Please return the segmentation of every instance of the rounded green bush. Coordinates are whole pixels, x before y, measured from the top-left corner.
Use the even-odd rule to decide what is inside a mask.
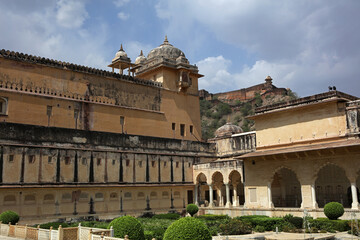
[[[335,202],[328,202],[324,207],[324,214],[331,220],[335,220],[342,216],[344,213],[344,208],[341,203]]]
[[[202,221],[195,218],[189,217],[185,217],[176,221],[169,226],[165,232],[163,240],[210,240],[213,238],[212,237],[209,230],[206,226]]]
[[[186,210],[191,216],[193,216],[197,213],[199,209],[197,205],[195,204],[188,204]]]
[[[10,223],[14,225],[15,224],[19,221],[19,216],[16,212],[10,211],[6,211],[0,214],[0,220],[3,224],[7,224]]]
[[[143,240],[145,239],[144,235],[144,231],[143,227],[139,221],[135,218],[131,216],[124,216],[114,219],[108,226],[108,228],[113,227],[115,237],[124,238],[126,234],[127,235],[128,235],[130,240]]]

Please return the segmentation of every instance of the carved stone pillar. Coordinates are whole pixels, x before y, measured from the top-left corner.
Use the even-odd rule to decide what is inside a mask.
[[[359,208],[358,198],[357,193],[357,189],[356,182],[352,182],[351,184],[352,200],[352,204],[351,208],[354,209],[358,210]]]
[[[237,193],[237,184],[233,184],[233,206],[235,207],[239,206],[238,198]]]
[[[209,207],[214,207],[213,198],[213,189],[212,184],[207,185],[209,186],[209,199],[210,197],[209,202]]]
[[[271,186],[271,182],[268,182],[268,207],[270,208],[274,208],[274,206],[272,200]]]
[[[199,205],[198,198],[198,189],[199,185],[197,184],[196,183],[194,191],[195,199],[195,204],[198,205]]]
[[[227,184],[225,184],[226,188],[226,203],[225,207],[229,208],[231,207],[230,198],[230,186],[227,182]]]
[[[313,209],[317,209],[318,207],[318,205],[316,199],[316,195],[315,186],[313,183],[311,186],[312,202],[312,207]]]

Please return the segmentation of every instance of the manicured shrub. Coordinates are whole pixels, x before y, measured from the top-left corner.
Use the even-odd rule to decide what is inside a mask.
[[[157,219],[167,219],[176,220],[180,218],[180,214],[176,213],[168,213],[164,214],[158,214],[153,216],[152,218]]]
[[[265,232],[265,228],[263,226],[259,226],[259,225],[255,227],[254,230],[256,232]]]
[[[284,220],[287,222],[291,223],[294,227],[298,229],[302,229],[303,227],[303,218],[299,217],[294,217],[294,216],[290,214],[286,214],[288,215],[284,216]]]
[[[230,219],[231,218],[227,215],[223,215],[207,214],[203,214],[205,215],[196,216],[196,218],[203,219],[207,221],[218,220]]]
[[[171,224],[165,232],[163,240],[180,240],[178,239],[185,240],[210,240],[213,238],[212,237],[209,230],[203,222],[195,218],[187,217],[185,217],[178,220]]]
[[[309,222],[311,227],[314,227],[318,229],[319,230],[324,230],[330,232],[340,231],[341,232],[346,231],[350,229],[349,222],[348,220],[330,220],[326,218],[318,218],[316,219],[310,219]]]
[[[273,231],[277,226],[281,232],[282,226],[285,222],[286,221],[282,218],[275,218],[277,217],[271,218],[267,216],[257,215],[253,215],[255,216],[247,216],[237,217],[235,218],[248,223],[251,224],[252,228],[254,228],[259,225],[264,227],[266,231]]]
[[[221,234],[224,235],[238,235],[247,234],[251,233],[251,229],[252,229],[250,224],[237,219],[231,219],[228,223],[220,225]]]
[[[131,216],[124,216],[114,219],[108,226],[108,228],[113,227],[115,237],[124,238],[125,235],[128,235],[130,240],[144,240],[144,231],[143,227],[139,221],[135,218]]]
[[[188,204],[186,210],[191,216],[193,216],[197,213],[199,209],[197,205],[193,204]]]
[[[10,211],[5,211],[0,214],[0,220],[3,224],[7,224],[10,223],[14,225],[15,224],[19,221],[19,216],[16,212]]]
[[[344,208],[341,203],[335,202],[329,202],[331,203],[327,203],[324,207],[324,214],[331,220],[335,220],[342,216],[344,213]]]

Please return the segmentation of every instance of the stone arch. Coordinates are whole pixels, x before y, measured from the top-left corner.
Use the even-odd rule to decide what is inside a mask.
[[[140,200],[141,200],[145,199],[145,195],[144,192],[138,192],[137,195],[137,199]]]
[[[55,200],[55,198],[53,194],[46,194],[45,196],[44,194],[43,203],[53,203]]]
[[[286,169],[294,173],[297,179],[299,179],[297,174],[295,170],[294,170],[290,167],[283,165],[282,165],[278,167],[273,170],[271,174],[270,181],[271,183],[274,179],[274,177],[277,172],[283,169]]]
[[[229,175],[228,177],[230,186],[230,196],[231,202],[233,205],[235,201],[236,204],[234,205],[244,205],[245,201],[244,186],[242,180],[241,174],[236,170],[232,170]]]
[[[1,97],[0,95],[0,113],[1,115],[5,115],[7,114],[7,110],[8,102],[7,98]]]
[[[220,171],[216,171],[212,174],[211,179],[213,187],[213,197],[215,205],[216,206],[223,206],[227,202],[226,195],[226,189],[224,183],[225,177],[224,179],[223,173],[220,172]]]
[[[315,187],[316,195],[316,199],[319,207],[324,207],[325,204],[329,202],[337,202],[341,203],[345,207],[350,207],[352,201],[351,194],[351,190],[349,178],[348,178],[344,169],[338,165],[333,163],[328,163],[323,165],[316,174]]]
[[[150,199],[157,199],[157,192],[153,191],[150,193]]]
[[[224,183],[224,179],[223,174],[219,171],[217,171],[213,173],[211,177],[211,179],[213,184],[218,183],[222,183],[222,184]]]
[[[196,184],[199,183],[199,184],[206,183],[207,183],[207,178],[205,174],[201,172],[197,175],[196,180]]]
[[[301,194],[301,186],[299,181],[294,171],[286,167],[282,167],[277,169],[272,177],[271,185],[272,201],[275,207],[300,207],[302,199]]]
[[[4,205],[15,205],[16,203],[16,199],[15,195],[6,195],[3,200],[4,200]]]

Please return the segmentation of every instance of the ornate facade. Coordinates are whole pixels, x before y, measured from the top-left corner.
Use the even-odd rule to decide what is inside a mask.
[[[146,212],[182,211],[188,202],[200,205],[202,213],[225,213],[233,216],[247,214],[284,215],[288,213],[300,216],[306,208],[313,216],[322,216],[322,207],[329,201],[340,201],[346,208],[346,217],[359,213],[358,197],[360,162],[359,118],[360,106],[358,98],[336,91],[332,91],[280,104],[258,108],[252,118],[255,122],[256,132],[242,132],[242,129],[229,123],[218,129],[215,138],[207,142],[201,142],[198,78],[202,77],[195,65],[191,65],[182,51],[174,47],[165,38],[164,42],[145,57],[142,51],[133,64],[122,46],[109,65],[111,72],[4,50],[0,52],[0,211],[11,210],[19,212],[23,221],[47,222],[61,218],[97,217],[109,219],[123,214],[140,215]]]

